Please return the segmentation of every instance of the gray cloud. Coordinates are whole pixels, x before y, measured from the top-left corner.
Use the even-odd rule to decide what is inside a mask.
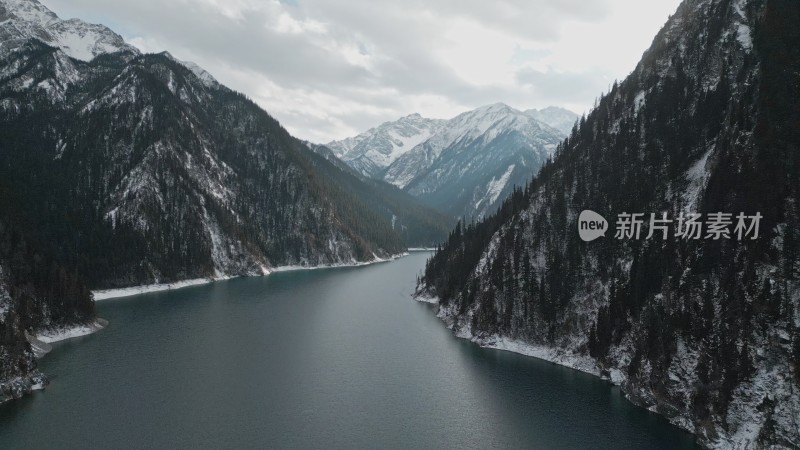
[[[636,5],[635,0],[542,0],[516,1],[454,0],[377,2],[373,0],[301,0],[280,2],[272,0],[40,0],[63,17],[79,17],[109,25],[137,45],[151,51],[168,50],[180,58],[196,60],[222,82],[251,96],[299,137],[323,141],[351,134],[413,112],[448,117],[467,109],[502,100],[519,108],[540,107],[552,104],[569,107],[581,113],[608,84],[610,77],[623,75],[633,68],[603,67],[552,67],[561,42],[571,37],[570,23],[603,25],[621,5]],[[468,41],[475,32],[496,41],[497,55],[508,55],[492,59],[494,41],[473,52]],[[657,26],[641,42],[642,51],[657,30]],[[453,48],[461,50],[457,57],[450,57]],[[678,0],[660,0],[672,4]]]
[[[598,97],[602,92],[607,92],[609,85],[613,82],[612,75],[601,71],[576,73],[572,72],[565,73],[553,72],[545,72],[527,68],[518,71],[516,77],[519,84],[531,90],[535,96],[542,99],[546,102],[580,103],[588,98]]]

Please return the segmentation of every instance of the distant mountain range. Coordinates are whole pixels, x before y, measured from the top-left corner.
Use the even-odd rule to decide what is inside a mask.
[[[405,251],[408,246],[431,246],[444,239],[453,219],[420,204],[413,197],[381,181],[369,180],[308,148],[253,102],[222,85],[199,66],[177,60],[168,53],[142,54],[108,28],[74,19],[62,20],[35,0],[0,0],[0,337],[0,390],[11,397],[35,384],[34,366],[24,333],[91,320],[94,311],[89,290],[195,278],[263,274],[277,266],[343,264],[389,257]]]
[[[561,108],[551,107],[540,110],[519,111],[499,102],[464,113],[450,120],[427,119],[415,114],[379,126],[354,137],[325,144],[343,161],[366,176],[384,180],[402,189],[442,212],[460,217],[479,218],[495,211],[500,201],[509,195],[514,186],[523,187],[551,155],[556,146],[574,126],[578,115]]]
[[[569,135],[573,129],[579,116],[573,112],[566,109],[554,106],[550,106],[539,110],[534,109],[526,110],[525,114],[560,131],[565,135]]]

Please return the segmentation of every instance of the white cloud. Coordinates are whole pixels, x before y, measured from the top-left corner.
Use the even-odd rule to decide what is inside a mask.
[[[509,63],[514,57],[518,41],[513,37],[500,30],[489,28],[472,20],[456,19],[445,21],[442,36],[442,43],[435,51],[435,55],[439,58],[456,73],[458,77],[474,85],[482,86],[501,85],[507,86],[513,84],[514,78],[514,69]]]
[[[538,0],[520,1],[450,0],[412,0],[385,2],[370,0],[298,0],[294,1],[252,0],[42,0],[62,17],[79,17],[109,25],[142,50],[152,52],[168,50],[178,58],[198,63],[223,83],[250,96],[300,138],[322,141],[348,136],[385,121],[415,112],[432,117],[450,117],[469,108],[500,101],[522,108],[560,105],[583,113],[614,79],[625,78],[680,0]]]

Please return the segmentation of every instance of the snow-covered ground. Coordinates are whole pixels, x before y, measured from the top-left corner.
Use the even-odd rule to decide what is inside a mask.
[[[105,319],[96,318],[93,322],[67,327],[50,329],[41,331],[36,335],[36,339],[47,344],[94,333],[104,328],[108,323]]]
[[[414,296],[414,299],[419,302],[433,304],[438,304],[439,302],[439,298],[434,296],[431,296],[420,294]]]

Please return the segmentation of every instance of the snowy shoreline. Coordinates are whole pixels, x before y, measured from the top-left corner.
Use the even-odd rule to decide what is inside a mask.
[[[91,291],[95,301],[99,301],[116,298],[126,297],[141,294],[175,289],[206,284],[220,280],[228,279],[230,277],[221,277],[217,278],[201,278],[185,280],[172,283],[161,283],[135,286],[123,288]]]
[[[104,319],[96,318],[90,322],[70,326],[49,328],[38,331],[36,335],[32,335],[25,331],[25,336],[36,359],[40,359],[52,350],[52,343],[87,335],[92,334],[106,327],[109,323]],[[0,381],[0,404],[19,398],[34,391],[43,390],[48,383],[48,379],[36,368],[23,375]]]
[[[531,344],[524,342],[495,335],[487,336],[475,336],[469,327],[455,327],[452,316],[450,311],[445,311],[439,304],[439,298],[425,294],[417,293],[411,297],[416,302],[434,305],[433,310],[435,314],[453,334],[456,338],[465,339],[483,348],[506,351],[538,359],[564,367],[592,375],[613,385],[622,387],[626,380],[624,375],[618,368],[613,368],[608,372],[602,371],[594,359],[588,356],[576,354],[559,348]],[[635,406],[645,409],[664,418],[674,426],[697,437],[701,437],[682,414],[670,417],[660,412],[653,406],[644,405],[638,402],[635,392],[628,392],[624,388],[621,393],[625,399]],[[747,445],[753,439],[727,437],[710,442],[710,448],[740,448],[741,444]]]
[[[481,338],[455,333],[456,337],[467,339],[483,348],[486,348],[510,352],[522,355],[535,358],[589,374],[611,382],[613,384],[620,385],[612,379],[602,376],[595,362],[591,358],[566,352],[562,350],[550,347],[533,345],[520,341],[494,336],[486,338]]]
[[[293,271],[326,269],[337,268],[358,267],[393,261],[405,256],[408,256],[409,252],[402,252],[404,253],[396,254],[384,259],[376,256],[374,260],[368,261],[354,262],[350,263],[334,264],[311,266],[303,266],[297,265],[281,266],[273,268],[266,275],[270,273],[287,272]]]
[[[468,340],[483,348],[512,352],[525,356],[535,358],[596,376],[618,386],[622,380],[613,373],[610,378],[603,376],[595,361],[589,357],[546,346],[535,345],[520,341],[497,336],[474,336],[469,329],[463,329],[454,330],[451,322],[446,313],[442,313],[440,306],[436,316],[444,322],[445,326],[452,331],[455,337]],[[412,298],[417,302],[435,305],[439,305],[439,297],[424,295],[416,295]]]
[[[32,350],[37,358],[41,358],[52,350],[51,344],[73,338],[89,335],[101,330],[108,325],[108,321],[101,318],[95,318],[93,321],[77,325],[40,330],[35,336],[31,335],[26,332],[26,337],[31,346]]]
[[[107,320],[100,318],[95,318],[93,321],[85,324],[80,324],[73,326],[54,329],[41,331],[36,335],[36,339],[47,344],[48,344],[86,335],[92,334],[103,329],[109,324]]]
[[[180,281],[169,283],[162,283],[92,291],[95,301],[101,301],[109,299],[120,298],[143,294],[184,288],[186,287],[197,286],[230,279],[236,276],[223,275],[219,277],[199,278]],[[356,261],[349,263],[343,263],[312,266],[291,265],[287,266],[281,266],[269,269],[260,275],[251,275],[254,276],[267,276],[273,273],[306,270],[313,270],[334,268],[357,267],[392,261],[408,255],[408,251],[385,258],[376,257],[370,261]]]

